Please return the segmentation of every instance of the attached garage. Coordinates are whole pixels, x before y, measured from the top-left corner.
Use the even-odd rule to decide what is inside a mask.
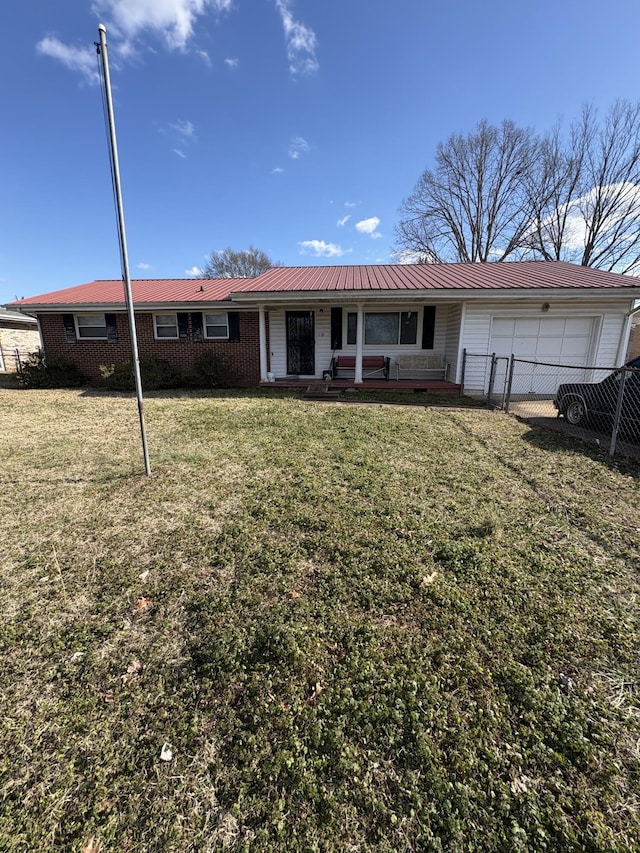
[[[594,333],[597,329],[597,317],[523,317],[494,317],[491,325],[490,352],[509,358],[513,354],[518,358],[527,361],[558,364],[571,366],[586,365],[592,362],[594,343]],[[514,375],[512,390],[513,394],[551,394],[560,380],[561,369],[556,367],[536,367],[520,363]],[[499,385],[507,363],[499,361],[497,381]]]
[[[513,354],[520,358],[538,361],[551,361],[571,365],[587,364],[590,359],[594,337],[595,317],[522,317],[494,317],[492,322],[490,351],[500,355],[509,356]]]

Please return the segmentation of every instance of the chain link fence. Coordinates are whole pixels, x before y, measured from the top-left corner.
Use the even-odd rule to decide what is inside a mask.
[[[16,347],[4,347],[0,344],[0,372],[5,373],[16,373],[20,371],[23,364],[27,362],[31,353],[29,350],[22,350]]]
[[[489,405],[546,427],[590,441],[607,449],[611,455],[616,453],[640,457],[640,370],[637,366],[624,368],[571,365],[501,356],[465,353],[463,359],[462,392],[485,396]]]

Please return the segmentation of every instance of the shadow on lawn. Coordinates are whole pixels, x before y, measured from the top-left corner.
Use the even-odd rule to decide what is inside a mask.
[[[224,400],[299,400],[306,403],[322,403],[365,404],[398,406],[441,407],[451,409],[485,408],[485,403],[476,399],[458,395],[449,397],[419,390],[413,393],[386,391],[371,391],[363,389],[349,390],[335,398],[305,396],[305,389],[264,388],[202,389],[177,388],[173,389],[143,391],[144,400],[172,400],[187,399],[193,401]],[[135,392],[116,392],[100,387],[90,386],[81,390],[80,396],[86,398],[129,399],[135,401]]]
[[[49,486],[57,484],[63,484],[74,485],[86,483],[99,483],[103,484],[121,481],[140,479],[142,473],[138,472],[104,474],[103,472],[100,476],[73,477],[55,476],[48,475],[40,478],[29,475],[29,483],[38,485]],[[4,485],[21,485],[25,482],[23,478],[13,478],[0,475],[0,487]]]
[[[540,449],[557,453],[567,452],[573,454],[581,452],[586,456],[617,473],[637,477],[640,473],[640,465],[637,460],[609,456],[604,454],[601,449],[589,444],[577,441],[574,437],[545,430],[539,427],[532,426],[529,431],[523,436],[523,440]],[[528,485],[537,498],[549,507],[556,507],[558,503],[558,495],[547,489],[516,462],[500,454],[484,437],[477,434],[466,424],[455,418],[458,427],[465,436],[466,442],[475,442],[481,446],[486,453]],[[561,506],[569,521],[577,526],[598,546],[606,551],[611,551],[611,543],[606,537],[596,532],[585,520],[578,505],[563,501]],[[640,568],[640,558],[632,558],[633,564]],[[630,561],[628,555],[624,555],[626,560]]]
[[[609,456],[610,436],[593,431],[574,429],[562,419],[542,419],[532,422],[528,419],[517,418],[523,423],[529,426],[529,430],[522,438],[532,445],[547,450],[579,452],[605,465],[613,470],[636,476],[640,475],[640,446],[619,439],[615,456]]]
[[[270,398],[281,399],[289,398],[293,399],[301,397],[300,391],[285,389],[261,389],[245,388],[223,389],[201,389],[177,388],[175,389],[143,390],[144,399],[153,400],[157,399],[176,400],[182,398],[191,400],[228,399],[266,399]],[[135,401],[136,397],[135,392],[118,392],[96,386],[89,386],[82,389],[80,396],[84,398],[117,399],[128,399]]]

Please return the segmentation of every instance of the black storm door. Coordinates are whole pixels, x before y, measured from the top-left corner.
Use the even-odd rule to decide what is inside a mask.
[[[287,353],[287,373],[291,375],[315,375],[315,346],[314,311],[292,311],[286,313]]]

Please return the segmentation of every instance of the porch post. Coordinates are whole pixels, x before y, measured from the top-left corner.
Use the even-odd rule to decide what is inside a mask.
[[[363,317],[364,313],[362,304],[357,304],[357,311],[356,345],[355,370],[354,385],[363,383],[362,368],[363,343],[364,329]]]
[[[259,307],[259,342],[260,364],[260,378],[261,382],[267,382],[267,352],[266,329],[266,321],[265,306],[261,304]]]

